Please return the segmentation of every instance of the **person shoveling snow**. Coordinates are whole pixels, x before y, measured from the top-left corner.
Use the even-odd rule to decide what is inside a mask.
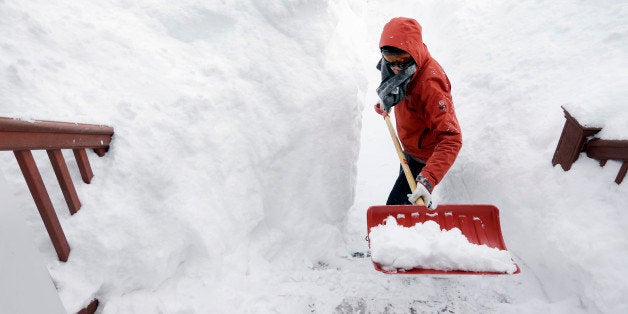
[[[415,204],[419,198],[429,207],[433,206],[431,202],[431,194],[434,188],[443,178],[454,162],[462,145],[462,136],[452,100],[450,82],[441,66],[431,56],[422,40],[422,28],[416,20],[402,17],[391,19],[385,26],[381,35],[380,44],[381,58],[376,68],[381,71],[382,81],[377,91],[381,103],[375,105],[375,111],[385,117],[394,108],[397,131],[402,145],[405,162],[402,162],[402,167],[407,167],[407,174],[400,172],[385,205]],[[413,181],[409,184],[405,179]]]
[[[442,230],[436,222],[428,220],[423,223],[418,223],[411,227],[406,227],[399,225],[394,217],[389,216],[384,223],[371,228],[369,237],[370,241],[371,255],[373,262],[378,263],[384,270],[392,272],[409,270],[416,268],[441,270],[445,271],[456,270],[479,272],[492,272],[513,274],[518,269],[508,251],[477,244],[470,243],[457,227],[450,230]]]
[[[431,201],[431,194],[435,185],[439,183],[454,162],[462,145],[462,136],[454,110],[450,90],[449,80],[440,65],[431,57],[422,41],[421,27],[416,20],[402,17],[393,19],[384,26],[380,42],[382,56],[377,68],[382,72],[382,84],[376,89],[381,102],[375,105],[376,112],[384,117],[400,161],[401,170],[385,206],[372,206],[367,212],[371,254],[376,269],[385,272],[394,272],[398,269],[407,270],[412,273],[438,273],[442,272],[459,273],[518,273],[519,269],[513,262],[505,248],[501,234],[498,209],[490,205],[440,205],[438,211]],[[441,222],[418,220],[419,212],[429,209],[445,213]],[[400,212],[411,212],[414,228],[397,229],[396,217],[403,216]],[[395,110],[397,133],[391,122],[389,113],[394,106]],[[465,236],[472,238],[475,244],[467,242]],[[427,215],[433,217],[439,216],[434,211]],[[388,222],[383,227],[376,226],[384,221]],[[454,231],[441,232],[441,228]],[[401,225],[408,226],[408,220]],[[451,229],[459,226],[463,229]]]

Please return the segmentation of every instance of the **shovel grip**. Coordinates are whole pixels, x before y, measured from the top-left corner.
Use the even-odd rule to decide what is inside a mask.
[[[412,192],[414,192],[417,187],[416,182],[413,176],[404,153],[403,152],[401,145],[395,130],[391,122],[388,114],[383,115],[389,130],[392,139],[396,149],[400,162],[406,178]],[[417,205],[425,205],[423,198],[419,197],[415,203]]]

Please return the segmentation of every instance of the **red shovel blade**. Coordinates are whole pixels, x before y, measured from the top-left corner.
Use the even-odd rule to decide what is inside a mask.
[[[407,227],[430,220],[434,221],[440,225],[441,229],[449,230],[457,227],[467,238],[469,242],[480,245],[485,245],[503,250],[507,250],[501,231],[498,208],[492,205],[451,205],[440,205],[433,211],[424,206],[414,205],[403,205],[371,206],[367,212],[367,230],[369,234],[372,227],[382,224],[389,215],[397,219],[398,224]],[[396,273],[401,274],[505,274],[496,272],[449,271],[415,268],[401,272]],[[374,262],[375,269],[385,273],[395,273],[381,268],[378,264]],[[518,265],[515,274],[520,272]]]

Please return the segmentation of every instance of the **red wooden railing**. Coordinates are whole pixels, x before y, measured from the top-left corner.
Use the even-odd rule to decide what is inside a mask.
[[[71,214],[77,213],[81,206],[61,149],[72,149],[82,178],[85,183],[90,183],[93,175],[85,149],[94,149],[98,156],[104,156],[109,147],[113,133],[113,128],[107,126],[61,122],[45,121],[27,121],[0,117],[0,151],[13,151],[31,194],[55,249],[59,260],[66,262],[70,253],[70,247],[61,226],[32,154],[31,150],[46,150]]]
[[[553,166],[559,164],[566,172],[570,169],[572,165],[578,158],[581,152],[586,152],[587,157],[600,160],[600,165],[604,166],[608,159],[622,161],[622,165],[616,177],[615,182],[621,184],[628,171],[628,140],[607,140],[592,137],[599,132],[603,128],[583,126],[563,107],[566,120],[558,143],[552,161]]]
[[[0,117],[0,151],[13,151],[50,238],[59,260],[66,262],[70,253],[70,247],[61,226],[32,154],[31,150],[46,150],[54,171],[71,214],[75,214],[80,209],[81,205],[61,150],[66,149],[72,149],[83,181],[89,184],[94,176],[87,156],[86,149],[93,149],[101,158],[107,152],[113,135],[113,128],[107,126],[49,121],[26,121]],[[95,312],[99,304],[98,299],[93,299],[88,306],[79,311],[78,314],[90,314]]]

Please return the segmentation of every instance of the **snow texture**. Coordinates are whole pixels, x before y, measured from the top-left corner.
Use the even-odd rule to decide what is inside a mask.
[[[609,137],[627,138],[628,61],[627,6],[623,1],[478,1],[474,0],[380,1],[339,0],[149,1],[0,0],[0,116],[104,124],[116,129],[111,148],[104,158],[88,152],[95,176],[90,185],[82,183],[71,151],[63,151],[83,207],[76,215],[70,215],[45,152],[33,152],[72,250],[68,262],[59,263],[12,153],[0,151],[0,171],[16,191],[14,209],[23,213],[67,311],[74,313],[98,297],[99,313],[215,313],[496,312],[628,313],[628,248],[628,184],[613,183],[620,164],[611,160],[602,169],[597,161],[581,157],[568,173],[550,164],[564,121],[561,106],[567,104],[592,110],[572,113],[604,125]],[[374,271],[370,258],[353,259],[349,252],[366,251],[366,208],[384,203],[400,167],[384,122],[372,109],[376,100],[378,43],[383,25],[394,16],[415,17],[423,26],[426,45],[448,74],[465,143],[456,162],[432,197],[436,204],[493,204],[500,209],[501,226],[508,249],[523,272],[510,276],[391,276]]]
[[[423,223],[417,223],[411,227],[406,227],[399,225],[394,217],[388,216],[384,223],[371,228],[369,235],[372,260],[377,263],[385,270],[394,272],[408,270],[415,268],[432,269],[449,271],[456,270],[483,272],[489,272],[514,273],[517,269],[508,251],[470,243],[457,227],[449,230],[442,230],[436,222],[429,220]]]

